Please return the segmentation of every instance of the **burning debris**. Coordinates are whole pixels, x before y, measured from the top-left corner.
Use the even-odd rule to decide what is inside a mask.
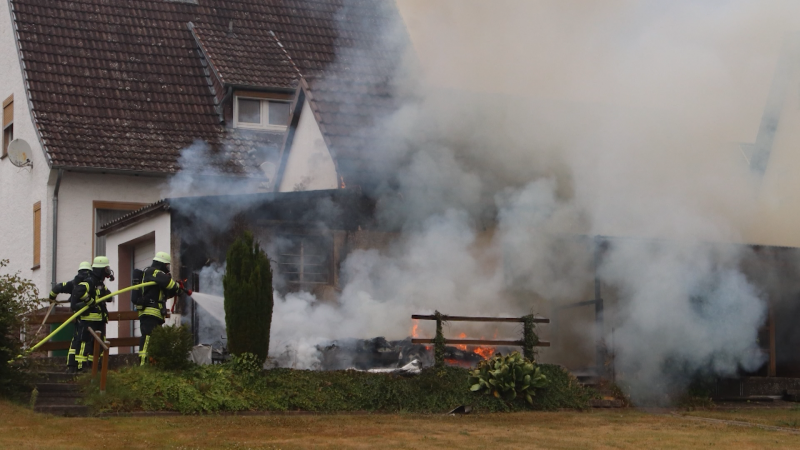
[[[401,340],[390,341],[381,336],[371,339],[349,339],[332,342],[326,345],[316,346],[320,354],[319,370],[342,370],[350,368],[361,370],[366,370],[378,368],[399,368],[418,360],[422,368],[434,366],[434,353],[432,345],[413,344],[411,337]],[[445,346],[445,362],[450,365],[465,367],[473,367],[481,361],[490,357],[496,352],[510,352],[510,347],[491,348],[487,347],[469,347],[465,345]]]

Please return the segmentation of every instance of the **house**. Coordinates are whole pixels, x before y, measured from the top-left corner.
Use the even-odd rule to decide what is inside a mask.
[[[169,236],[137,240],[126,261],[106,246],[105,235],[95,235],[104,224],[178,192],[183,195],[331,190],[370,182],[359,175],[368,143],[359,130],[395,107],[389,82],[406,46],[404,29],[392,1],[324,0],[314,2],[191,0],[84,0],[52,3],[40,0],[9,0],[0,17],[0,96],[3,102],[3,139],[0,160],[1,257],[10,260],[9,268],[32,280],[43,294],[53,283],[72,278],[80,262],[108,252],[119,278],[130,279],[130,266],[141,267],[160,249],[170,249]],[[6,156],[6,148],[16,139],[31,146],[30,163],[18,168]],[[190,174],[194,181],[176,189],[175,174]],[[129,308],[115,300],[109,309]],[[388,42],[386,30],[398,30]],[[118,334],[112,323],[109,336]]]
[[[205,180],[248,180],[236,185],[241,191],[261,192],[328,189],[360,183],[354,177],[365,146],[357,130],[393,106],[388,81],[403,49],[380,38],[400,23],[393,2],[326,0],[312,2],[191,0],[82,0],[56,3],[39,0],[9,0],[0,17],[0,96],[3,102],[3,144],[0,160],[1,257],[10,259],[10,268],[33,280],[43,293],[52,283],[73,277],[79,262],[107,252],[103,236],[94,236],[102,224],[154,202],[170,193],[170,178],[181,170],[203,174]],[[29,166],[15,167],[5,155],[11,140],[24,140],[32,149]],[[182,151],[195,145],[203,148],[201,157]],[[136,257],[147,260],[155,249],[149,248]],[[200,194],[206,182],[184,194]]]

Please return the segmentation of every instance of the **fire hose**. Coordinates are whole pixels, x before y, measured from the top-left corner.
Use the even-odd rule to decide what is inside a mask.
[[[17,356],[9,362],[9,363],[28,355],[47,342],[66,326],[86,311],[86,310],[93,305],[86,305],[74,314],[61,325],[38,343],[22,354]],[[154,281],[145,283],[134,285],[111,293],[96,300],[95,303],[106,301],[116,295],[138,288],[157,284]]]
[[[185,286],[187,279],[182,279],[184,280],[176,280],[181,289],[186,295],[190,297],[193,293],[192,289],[187,289]],[[177,303],[178,299],[178,295],[176,295],[173,299],[173,303],[171,309],[171,313],[174,313],[176,303]]]

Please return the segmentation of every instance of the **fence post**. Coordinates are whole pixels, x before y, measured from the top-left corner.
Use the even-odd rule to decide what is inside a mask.
[[[539,344],[539,340],[534,330],[535,324],[533,319],[535,315],[532,314],[522,317],[523,321],[523,354],[525,358],[534,361],[536,356],[534,348]]]
[[[92,333],[93,337],[92,341],[93,345],[93,352],[92,371],[91,375],[93,382],[97,374],[100,356],[100,344],[98,343],[94,333]]]
[[[443,335],[442,326],[442,315],[439,311],[435,311],[436,323],[436,335],[434,341],[434,346],[435,368],[444,368],[445,344],[445,339]]]
[[[108,363],[110,355],[110,348],[106,348],[103,353],[102,360],[102,366],[100,384],[100,392],[104,394],[106,390],[106,384],[108,369]]]

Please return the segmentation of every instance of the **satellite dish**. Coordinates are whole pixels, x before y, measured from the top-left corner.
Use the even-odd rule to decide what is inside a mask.
[[[30,145],[24,139],[15,139],[8,144],[7,151],[8,157],[12,164],[18,167],[32,166],[31,157],[32,154]]]

